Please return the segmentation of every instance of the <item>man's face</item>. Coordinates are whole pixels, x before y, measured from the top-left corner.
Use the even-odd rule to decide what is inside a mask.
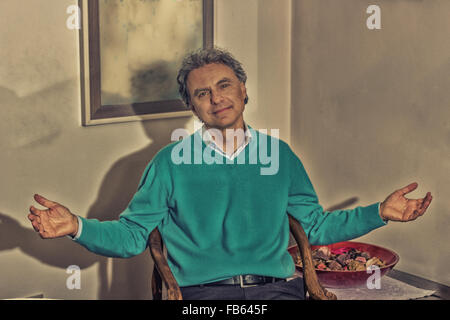
[[[246,89],[244,83],[240,82],[234,73],[232,69],[225,65],[217,63],[213,63],[201,67],[190,72],[187,79],[187,86],[189,91],[191,106],[195,115],[209,128],[216,128],[222,130],[229,128],[234,129],[243,128],[244,124],[243,119],[243,112],[245,108],[244,100],[246,96]]]

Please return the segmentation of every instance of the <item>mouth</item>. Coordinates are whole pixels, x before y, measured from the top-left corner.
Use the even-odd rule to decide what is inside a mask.
[[[228,110],[232,109],[232,106],[228,107],[226,107],[213,112],[214,115],[217,115],[222,113]]]

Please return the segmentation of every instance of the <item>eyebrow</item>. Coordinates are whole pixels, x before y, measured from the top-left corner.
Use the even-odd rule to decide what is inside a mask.
[[[208,88],[199,88],[194,90],[194,96],[197,96],[200,92],[204,91],[208,91],[210,90],[209,86]],[[231,82],[231,79],[225,77],[225,78],[222,79],[217,82],[216,85],[219,85],[223,83],[230,82]]]
[[[217,85],[219,85],[226,82],[231,82],[231,79],[224,77],[226,78],[224,78],[217,82]]]

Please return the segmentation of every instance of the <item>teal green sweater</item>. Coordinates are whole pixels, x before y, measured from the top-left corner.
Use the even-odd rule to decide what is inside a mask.
[[[235,161],[227,160],[204,144],[199,131],[180,141],[172,143],[159,151],[145,169],[137,190],[129,205],[117,221],[102,221],[82,218],[82,233],[76,241],[92,252],[105,256],[126,258],[142,253],[146,248],[149,235],[154,228],[158,227],[168,251],[168,263],[180,287],[217,281],[241,274],[256,274],[284,278],[292,276],[295,270],[294,262],[287,250],[289,238],[288,212],[300,222],[312,244],[328,244],[353,239],[385,224],[378,214],[378,203],[365,207],[358,207],[354,209],[325,212],[320,204],[309,178],[301,162],[286,143],[281,140],[265,135],[250,128],[253,138]],[[277,170],[271,174],[261,174],[261,168],[275,166],[265,161],[257,161],[262,140],[266,142],[268,155],[275,156],[279,150]],[[197,159],[198,164],[181,163],[173,160],[173,154],[184,156],[185,161]],[[211,164],[198,163],[203,154],[208,154],[217,161]]]

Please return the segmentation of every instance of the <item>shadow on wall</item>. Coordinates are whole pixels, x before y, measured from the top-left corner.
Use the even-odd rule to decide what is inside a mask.
[[[127,206],[134,194],[146,166],[159,150],[171,142],[171,134],[175,129],[184,128],[190,118],[186,117],[141,121],[145,133],[152,142],[143,149],[119,159],[110,169],[104,178],[98,193],[97,199],[91,207],[86,217],[97,219],[101,221],[118,219],[119,215]],[[153,261],[148,250],[139,255],[128,259],[110,259],[98,256],[99,265],[98,270],[98,275],[100,282],[99,299],[151,299],[151,278],[153,270]],[[167,79],[169,71],[168,62],[161,61],[147,68],[153,70],[152,76],[142,77],[143,70],[137,71],[131,80],[133,96],[139,99],[143,94],[142,90],[146,88],[150,91],[151,87],[160,88],[162,79]]]
[[[103,179],[97,198],[87,214],[87,218],[94,218],[101,221],[117,219],[121,213],[127,206],[134,194],[142,174],[147,164],[160,149],[171,142],[170,138],[173,130],[184,127],[189,118],[175,118],[171,119],[157,120],[141,122],[147,135],[153,142],[143,149],[119,159],[111,168]],[[112,267],[109,272],[107,258],[98,256],[99,266],[98,273],[101,285],[99,289],[99,299],[152,299],[150,283],[153,270],[153,262],[149,252],[146,251],[140,255],[129,259],[111,259]],[[111,282],[107,279],[110,271]]]
[[[98,263],[98,274],[99,282],[98,299],[151,299],[151,278],[153,270],[153,262],[149,251],[144,251],[141,255],[128,259],[113,259],[94,254],[65,237],[51,240],[41,240],[36,232],[31,228],[24,228],[13,218],[4,213],[0,213],[0,251],[18,248],[23,252],[45,264],[65,270],[69,265],[77,265],[83,270]],[[188,116],[178,118],[162,119],[140,122],[145,133],[151,141],[147,146],[138,151],[123,157],[113,164],[104,177],[97,194],[97,198],[88,211],[86,218],[97,219],[101,221],[118,219],[119,215],[127,206],[136,190],[142,174],[147,164],[161,148],[172,142],[171,137],[173,130],[184,127],[190,119]],[[52,118],[38,110],[39,103],[29,103],[28,98],[20,98],[12,91],[6,88],[0,88],[1,96],[6,98],[5,105],[14,107],[19,111],[19,116],[14,110],[14,118],[29,115],[37,116],[42,115],[42,121],[33,121],[37,126],[42,126],[42,130],[36,130],[39,136],[17,136],[21,131],[16,121],[6,121],[11,126],[17,126],[4,132],[10,135],[2,141],[16,141],[5,147],[12,148],[32,147],[36,143],[50,143],[61,133],[64,114],[56,114]],[[66,101],[55,100],[55,87],[58,92],[65,90],[69,96],[74,85],[73,81],[67,81],[32,95],[36,98],[57,106]],[[140,80],[133,79],[135,84]]]
[[[54,86],[29,95],[24,97],[19,97],[14,91],[4,87],[0,87],[0,91],[2,115],[2,124],[0,127],[0,146],[2,150],[9,149],[33,148],[36,145],[47,145],[52,143],[60,135],[64,121],[68,116],[65,110],[57,107],[68,103],[61,96],[54,93],[57,92],[66,91],[75,84],[71,81],[65,81]],[[55,106],[50,115],[38,109],[43,105],[51,105]]]
[[[47,265],[63,269],[71,265],[77,265],[83,270],[98,263],[98,276],[99,282],[98,299],[151,299],[151,278],[153,270],[153,261],[148,250],[137,256],[129,259],[113,259],[94,254],[65,237],[52,240],[41,240],[35,231],[31,228],[24,228],[14,219],[5,214],[0,213],[0,251],[19,248],[26,254]],[[88,211],[86,218],[97,219],[101,221],[117,219],[122,211],[126,208],[136,190],[142,174],[147,164],[161,148],[172,142],[171,133],[178,128],[184,128],[190,118],[184,117],[140,122],[145,133],[152,142],[142,149],[124,157],[115,162],[104,177],[97,194],[97,198]],[[60,133],[60,125],[64,119],[52,119],[52,130],[44,131],[42,137],[24,137],[22,145],[31,147],[38,142],[49,143]],[[329,211],[342,209],[357,202],[359,198],[353,197],[328,209]],[[72,87],[73,83],[68,82],[57,86],[57,90],[67,90]],[[8,89],[9,98],[14,98],[14,94]],[[49,97],[49,103],[63,103],[59,101],[52,101]],[[10,105],[20,105],[17,100]],[[40,92],[40,96],[47,94]]]
[[[151,277],[153,270],[153,263],[150,253],[146,250],[142,254],[129,259],[112,259],[94,254],[67,238],[48,240],[41,240],[35,231],[31,228],[24,228],[14,219],[0,212],[0,251],[18,248],[23,252],[47,265],[64,269],[71,265],[78,265],[82,270],[98,263],[99,290],[97,299],[151,299]],[[92,219],[97,219],[101,221],[117,219],[121,212],[125,209],[135,192],[143,171],[148,163],[160,149],[169,143],[172,131],[177,128],[183,128],[189,118],[175,118],[170,119],[147,121],[141,123],[147,135],[153,142],[144,148],[120,159],[112,166],[104,177],[95,202],[90,208],[86,217]]]

